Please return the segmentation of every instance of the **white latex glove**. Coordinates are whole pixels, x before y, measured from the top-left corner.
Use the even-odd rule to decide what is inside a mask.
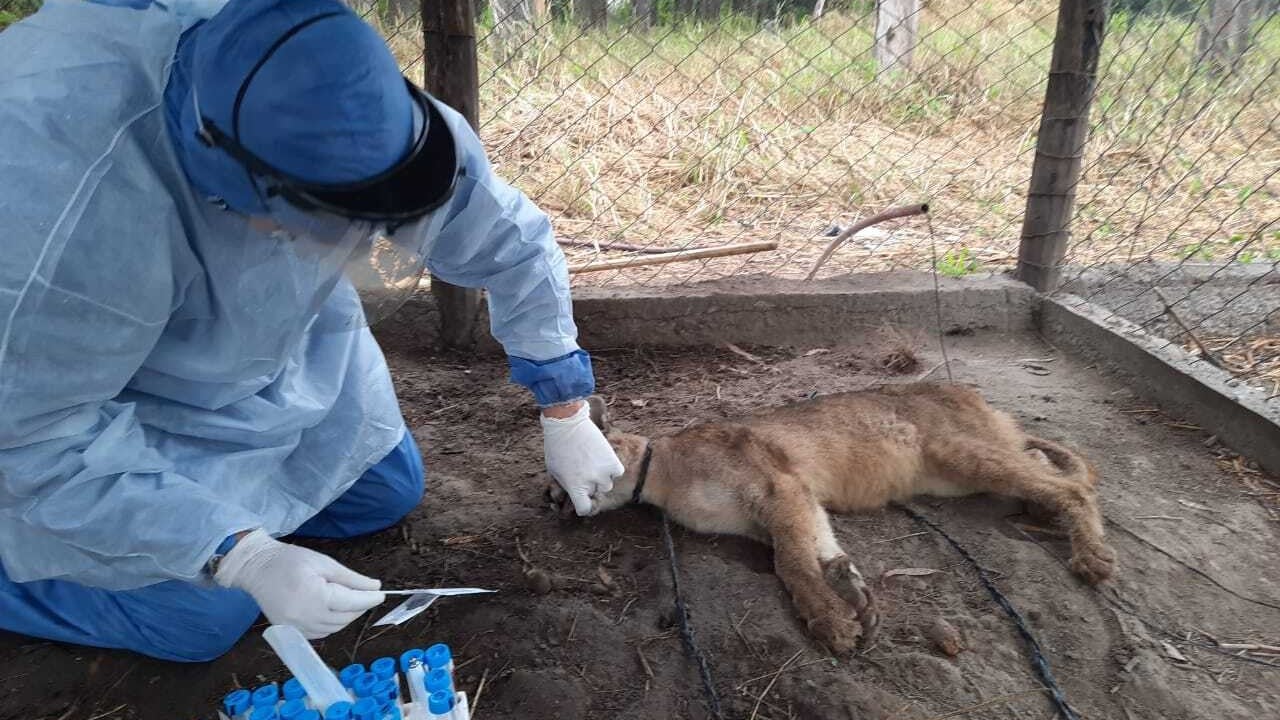
[[[381,582],[352,571],[326,555],[302,547],[281,542],[259,529],[243,536],[226,555],[218,566],[214,579],[221,586],[241,589],[252,596],[271,623],[296,626],[308,640],[323,638],[345,627],[366,611],[382,603],[385,597],[380,590]]]
[[[558,419],[543,415],[541,421],[544,433],[544,452],[547,471],[565,491],[579,516],[593,515],[592,497],[609,492],[613,486],[613,479],[623,474],[624,467],[599,428],[591,421],[589,407],[584,402],[580,409],[570,418]]]

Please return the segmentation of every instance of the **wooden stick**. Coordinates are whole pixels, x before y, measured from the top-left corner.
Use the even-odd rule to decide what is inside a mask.
[[[664,264],[700,259],[721,257],[775,250],[779,244],[775,241],[764,241],[716,247],[657,254],[645,256],[584,263],[569,267],[569,273],[573,274],[587,272],[622,269],[634,267]]]
[[[864,219],[847,228],[832,240],[808,273],[806,280],[812,280],[816,274],[838,247],[858,232],[876,224],[893,219],[924,214],[928,212],[928,204],[918,204],[892,208]]]
[[[474,697],[469,704],[468,710],[471,717],[474,718],[488,677],[489,669],[487,666],[483,672]]]
[[[1242,650],[1263,653],[1280,653],[1280,646],[1276,646],[1248,643],[1218,643],[1218,647],[1231,650]]]
[[[661,254],[681,251],[681,248],[649,245],[641,245],[618,242],[600,244],[587,240],[557,238],[557,243],[562,246],[594,248],[603,251],[635,252],[645,254]]]
[[[1152,287],[1154,292],[1164,306],[1164,310],[1193,342],[1207,362],[1221,369],[1226,369],[1221,362],[1208,349],[1184,322],[1175,311],[1165,295],[1159,287]]]

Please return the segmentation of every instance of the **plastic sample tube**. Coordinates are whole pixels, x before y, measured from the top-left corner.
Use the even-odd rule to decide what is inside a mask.
[[[410,659],[405,674],[411,703],[409,715],[409,720],[426,720],[429,695],[425,687],[425,669],[421,658],[415,657]]]
[[[380,681],[396,678],[396,661],[390,657],[384,657],[376,660],[370,665],[370,670]]]
[[[345,688],[352,688],[354,681],[366,672],[364,665],[359,663],[354,663],[343,668],[339,674],[340,681]]]
[[[425,680],[425,687],[429,695],[438,692],[443,691],[452,695],[454,691],[452,677],[444,668],[438,668],[427,673]]]
[[[279,716],[275,707],[273,706],[262,705],[254,708],[250,715],[250,720],[279,720]]]
[[[443,643],[439,643],[428,648],[425,652],[427,663],[430,669],[445,668],[451,675],[454,669],[454,665],[450,649],[448,645]]]
[[[347,701],[339,701],[330,705],[325,711],[324,720],[351,720],[351,715],[353,704]]]
[[[314,709],[307,709],[296,720],[322,720],[320,713]]]
[[[430,695],[428,703],[428,716],[429,720],[450,720],[452,717],[452,712],[455,700],[451,694],[444,692],[438,692]]]
[[[353,706],[351,714],[352,720],[380,720],[379,705],[372,697],[365,697],[358,700]]]
[[[383,680],[374,686],[372,697],[381,705],[385,705],[393,703],[399,699],[399,685],[397,681],[393,680]]]
[[[269,707],[274,708],[279,699],[279,689],[275,683],[258,687],[253,691],[251,703],[254,708]]]
[[[298,698],[286,700],[279,708],[279,716],[280,720],[296,720],[307,708],[303,700]]]
[[[232,720],[245,720],[248,716],[248,712],[251,706],[252,695],[249,690],[242,689],[238,689],[226,695],[223,700],[223,707],[226,715]]]
[[[294,700],[304,700],[307,694],[300,681],[296,678],[291,678],[282,685],[282,696],[285,701]]]
[[[409,668],[410,662],[415,659],[421,663],[425,662],[424,659],[425,652],[421,649],[410,649],[401,654],[400,659],[400,669],[402,673],[407,673]]]
[[[347,701],[349,697],[340,680],[319,657],[312,646],[295,627],[287,625],[272,625],[263,632],[264,637],[283,663],[296,678],[315,707],[326,712],[334,704]]]
[[[379,682],[373,673],[369,672],[363,674],[355,680],[352,689],[358,699],[368,697],[372,697],[374,688]]]

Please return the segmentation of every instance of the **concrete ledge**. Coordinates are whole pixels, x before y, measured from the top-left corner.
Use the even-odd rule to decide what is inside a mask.
[[[1094,362],[1131,383],[1137,392],[1170,411],[1194,421],[1216,435],[1224,445],[1255,461],[1272,473],[1280,473],[1280,403],[1267,401],[1265,393],[1234,378],[1227,372],[1202,361],[1163,339],[1150,336],[1133,323],[1075,296],[1064,295],[1040,300],[1036,315],[1041,331],[1047,339],[1062,348]]]
[[[685,286],[645,288],[579,288],[574,291],[575,316],[584,348],[642,345],[653,346],[702,346],[727,342],[766,345],[821,345],[855,340],[886,323],[936,332],[938,324],[933,278],[929,273],[895,272],[856,275],[810,282],[751,276]],[[1026,285],[1004,276],[975,276],[958,279],[941,277],[940,297],[944,332],[977,330],[1014,331],[1033,328],[1034,292]],[[418,293],[402,311],[375,330],[381,343],[388,348],[417,349],[434,346],[438,341],[438,314],[430,293]],[[480,351],[497,352],[498,347],[486,332],[475,340]],[[480,326],[487,330],[487,318]]]

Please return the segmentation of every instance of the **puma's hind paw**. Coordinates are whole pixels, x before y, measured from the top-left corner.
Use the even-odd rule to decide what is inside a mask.
[[[1112,549],[1102,544],[1098,544],[1079,548],[1073,554],[1069,562],[1070,569],[1091,585],[1095,585],[1108,579],[1114,575],[1116,556]]]

